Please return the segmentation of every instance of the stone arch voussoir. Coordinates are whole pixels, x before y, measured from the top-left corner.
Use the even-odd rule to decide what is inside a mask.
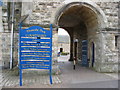
[[[105,28],[109,26],[107,25],[108,23],[107,19],[104,13],[100,7],[94,2],[89,0],[66,0],[57,8],[56,13],[55,11],[52,15],[52,19],[51,22],[52,23],[58,26],[58,23],[59,19],[66,8],[67,8],[72,5],[77,4],[81,4],[85,6],[90,8],[91,9],[98,15],[98,19],[100,24],[99,23],[99,28]]]

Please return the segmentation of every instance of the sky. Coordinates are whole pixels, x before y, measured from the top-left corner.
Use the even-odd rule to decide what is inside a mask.
[[[60,28],[58,30],[58,35],[69,35],[64,29]]]

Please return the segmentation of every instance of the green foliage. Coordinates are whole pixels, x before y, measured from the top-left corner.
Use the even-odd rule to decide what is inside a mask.
[[[62,52],[61,55],[68,55],[70,53],[66,52]]]

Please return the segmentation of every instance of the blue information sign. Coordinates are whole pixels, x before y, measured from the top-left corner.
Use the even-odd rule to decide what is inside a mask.
[[[21,25],[20,24],[19,39],[19,61],[20,77],[20,86],[22,86],[22,70],[25,69],[47,69],[49,70],[50,78],[50,82],[52,85],[52,25],[50,25],[50,30],[43,29],[42,27],[38,26],[33,26],[26,29],[21,29]]]

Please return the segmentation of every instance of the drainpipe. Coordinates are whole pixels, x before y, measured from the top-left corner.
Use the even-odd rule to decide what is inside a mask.
[[[14,36],[14,14],[15,4],[13,0],[12,5],[12,20],[11,33],[11,47],[10,60],[10,69],[14,68],[13,67],[13,40],[14,42],[13,38],[14,40],[13,34]]]

